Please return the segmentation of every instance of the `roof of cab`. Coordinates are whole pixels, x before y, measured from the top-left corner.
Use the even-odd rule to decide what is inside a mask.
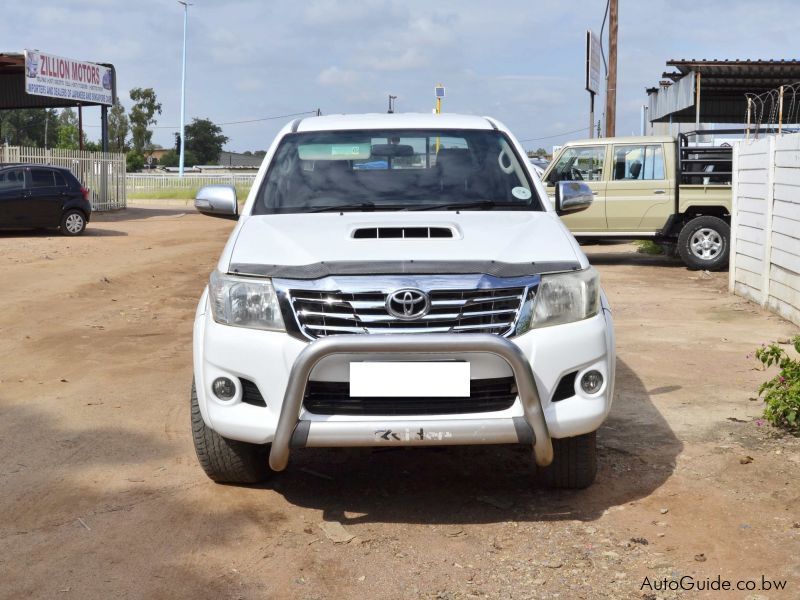
[[[470,129],[489,130],[499,128],[500,124],[481,116],[446,113],[437,115],[432,113],[371,113],[369,114],[350,114],[332,115],[304,118],[296,125],[296,132],[302,132],[344,130],[389,129]]]
[[[611,144],[619,144],[674,143],[676,138],[670,136],[625,136],[605,138],[592,138],[567,141],[562,145],[588,145]]]

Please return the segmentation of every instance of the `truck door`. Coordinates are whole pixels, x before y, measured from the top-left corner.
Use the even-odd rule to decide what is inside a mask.
[[[574,232],[601,231],[606,230],[606,209],[605,205],[606,183],[603,174],[606,155],[606,146],[602,145],[594,146],[569,146],[565,148],[549,171],[544,174],[548,193],[552,202],[555,192],[555,184],[559,181],[582,181],[590,187],[594,195],[593,203],[587,210],[560,217],[570,230]]]
[[[663,226],[674,207],[674,192],[665,167],[663,144],[627,144],[612,146],[611,171],[606,192],[606,214],[609,231],[628,232],[655,232]]]

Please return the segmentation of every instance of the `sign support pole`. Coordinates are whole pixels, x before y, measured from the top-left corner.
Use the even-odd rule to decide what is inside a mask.
[[[589,133],[588,137],[593,139],[594,121],[594,104],[595,94],[592,92],[590,92],[590,101],[589,124]]]
[[[78,143],[80,151],[83,151],[83,128],[82,109],[82,105],[78,103],[78,132],[79,138]]]

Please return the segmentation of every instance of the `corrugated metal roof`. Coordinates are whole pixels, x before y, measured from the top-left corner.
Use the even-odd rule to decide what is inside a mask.
[[[670,59],[666,64],[676,70],[663,73],[660,87],[646,89],[652,105],[656,96],[664,95],[664,91],[671,83],[679,81],[691,73],[700,74],[701,120],[708,123],[742,123],[746,112],[746,93],[759,94],[773,90],[783,85],[800,82],[800,59],[692,59]],[[696,119],[693,98],[691,105],[661,116],[654,121],[692,122]]]

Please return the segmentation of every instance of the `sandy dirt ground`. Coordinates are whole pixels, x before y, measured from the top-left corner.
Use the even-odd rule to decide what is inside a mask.
[[[395,450],[310,450],[294,453],[290,469],[263,487],[220,486],[208,481],[196,462],[190,436],[188,395],[191,378],[191,324],[196,301],[233,224],[176,209],[132,209],[112,215],[98,215],[83,238],[69,239],[46,233],[0,233],[0,557],[0,597],[5,598],[647,598],[800,598],[800,444],[757,420],[763,408],[754,391],[765,377],[747,355],[762,343],[797,334],[797,328],[727,293],[727,274],[689,272],[676,260],[634,254],[632,245],[588,246],[587,251],[600,272],[615,313],[618,343],[617,395],[610,418],[599,434],[600,468],[596,485],[579,492],[538,490],[530,482],[529,449],[502,447]],[[737,592],[659,591],[655,587],[680,578],[756,582],[754,590]],[[340,522],[351,541],[335,544],[322,527],[324,523]],[[786,591],[763,590],[765,581],[788,580]]]

